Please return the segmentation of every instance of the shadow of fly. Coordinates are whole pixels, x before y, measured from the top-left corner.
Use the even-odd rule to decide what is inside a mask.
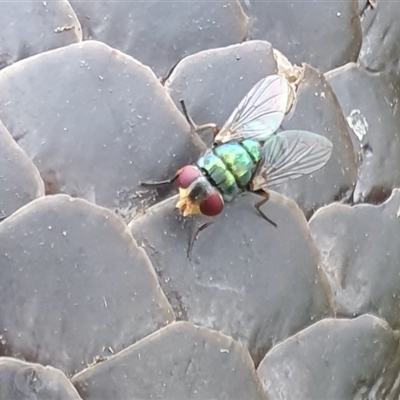
[[[222,212],[225,202],[230,202],[241,193],[247,191],[260,195],[260,200],[253,205],[260,215],[273,226],[277,227],[276,223],[265,215],[261,208],[269,199],[268,190],[272,187],[314,172],[323,167],[331,157],[332,143],[326,138],[317,134],[301,130],[278,131],[287,109],[289,97],[289,85],[285,78],[277,75],[271,75],[259,81],[246,95],[221,129],[212,123],[197,126],[188,114],[183,100],[180,101],[185,116],[192,130],[196,132],[211,129],[214,135],[213,145],[203,153],[194,165],[187,165],[177,171],[175,175],[163,181],[155,182],[141,182],[142,187],[155,187],[177,182],[179,190],[179,200],[176,206],[184,217],[191,215],[201,215],[209,217],[215,217]],[[190,238],[187,253],[189,259],[197,234],[212,223],[213,219],[196,228]]]

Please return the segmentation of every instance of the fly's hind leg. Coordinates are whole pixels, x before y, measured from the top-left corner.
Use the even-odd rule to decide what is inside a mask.
[[[261,216],[272,225],[276,228],[277,228],[277,224],[265,215],[265,214],[261,209],[261,208],[269,199],[269,194],[263,190],[261,189],[256,191],[255,191],[252,193],[259,195],[263,199],[258,202],[254,204],[254,206]]]
[[[218,134],[219,130],[218,126],[217,125],[213,123],[209,123],[197,126],[195,123],[188,113],[185,105],[184,100],[180,100],[180,102],[184,115],[192,130],[196,132],[196,133],[209,129],[211,130],[214,137]]]

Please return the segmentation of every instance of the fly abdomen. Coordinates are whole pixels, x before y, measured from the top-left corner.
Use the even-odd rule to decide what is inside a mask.
[[[227,168],[233,175],[237,184],[241,189],[245,189],[249,183],[254,173],[257,164],[261,157],[261,146],[257,141],[251,140],[246,140],[241,143],[231,142],[214,147],[214,152],[223,162]]]

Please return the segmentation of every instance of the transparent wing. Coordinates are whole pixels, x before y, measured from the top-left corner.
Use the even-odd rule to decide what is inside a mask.
[[[219,132],[215,139],[215,143],[222,143],[232,141],[238,141],[246,139],[253,139],[263,141],[277,130],[282,122],[287,106],[289,89],[286,79],[277,75],[272,75],[259,81],[249,92],[243,99],[224,125]]]
[[[305,131],[284,131],[270,137],[263,146],[264,159],[264,163],[260,171],[254,179],[253,185],[255,190],[262,188],[264,189],[281,184],[291,179],[296,179],[302,176],[316,171],[324,166],[330,158],[332,151],[332,143],[326,138],[320,135]]]

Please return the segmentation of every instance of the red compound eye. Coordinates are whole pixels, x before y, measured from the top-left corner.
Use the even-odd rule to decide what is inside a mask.
[[[214,192],[207,196],[200,204],[200,210],[203,215],[208,216],[215,216],[221,213],[223,209],[224,205],[224,202],[222,197],[218,192]]]
[[[198,177],[202,175],[199,169],[193,166],[189,165],[184,167],[179,171],[178,180],[178,185],[183,189],[187,189]]]

